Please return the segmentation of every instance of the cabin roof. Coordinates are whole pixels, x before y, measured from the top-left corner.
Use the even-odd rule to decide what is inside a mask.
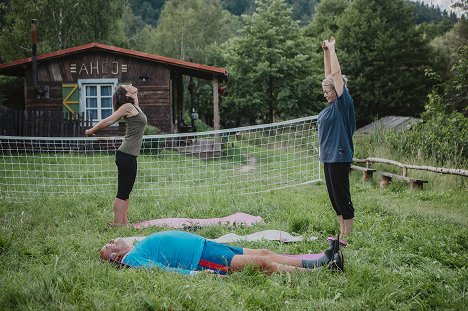
[[[88,51],[100,51],[132,57],[158,63],[165,64],[175,69],[179,70],[182,74],[208,80],[210,80],[216,77],[221,81],[227,80],[227,73],[226,69],[222,68],[204,65],[196,63],[179,60],[171,58],[148,53],[131,50],[99,43],[91,43],[83,45],[69,48],[43,54],[37,56],[38,63],[56,59],[63,57]],[[21,77],[25,75],[25,68],[32,65],[32,57],[27,58],[16,60],[9,63],[0,64],[0,75],[15,76]]]
[[[423,120],[412,117],[404,116],[387,116],[371,123],[357,130],[356,133],[365,134],[372,134],[378,131],[385,130],[393,130],[397,132],[408,130]]]

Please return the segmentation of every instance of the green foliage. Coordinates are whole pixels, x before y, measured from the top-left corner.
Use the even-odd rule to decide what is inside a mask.
[[[291,9],[292,18],[297,21],[298,21],[300,25],[304,25],[309,23],[314,13],[314,9],[316,5],[321,0],[285,0]],[[255,5],[254,4],[255,0],[221,0],[223,7],[231,13],[235,15],[239,16],[243,14],[251,15],[253,13]]]
[[[229,11],[232,14],[239,16],[253,11],[254,5],[254,0],[221,0],[221,3],[225,9]]]
[[[336,34],[339,28],[338,22],[341,18],[349,4],[349,1],[345,0],[323,0],[317,5],[313,20],[311,22],[305,29],[305,34],[308,36],[313,38],[319,52],[322,53],[321,48],[321,42],[324,40],[329,38],[331,34]]]
[[[466,116],[468,116],[468,42],[463,45],[459,47],[459,58],[452,67],[451,72],[452,79],[448,82],[448,89],[445,97],[449,107],[449,111],[458,111],[462,112]]]
[[[436,52],[436,58],[434,70],[441,78],[440,85],[451,79],[451,67],[461,59],[460,51],[461,52],[460,48],[464,45],[468,44],[468,22],[465,18],[461,18],[454,26],[454,27],[445,33],[440,35],[432,40],[431,39],[430,45]]]
[[[468,25],[467,19],[463,18],[450,31],[443,35],[434,39],[431,44],[437,52],[439,67],[436,66],[437,72],[431,72],[431,76],[435,77],[435,81],[437,81],[437,86],[431,93],[424,117],[427,119],[437,114],[449,114],[453,112],[461,112],[465,117],[468,116],[468,108],[467,104],[468,98]]]
[[[256,9],[252,16],[245,16],[245,25],[241,32],[240,36],[235,38],[225,45],[224,51],[230,74],[229,91],[221,108],[225,120],[228,124],[253,123],[258,119],[267,122],[272,122],[276,117],[287,118],[317,111],[318,109],[310,99],[315,80],[311,75],[312,67],[309,44],[300,33],[298,24],[291,19],[291,11],[283,0],[263,0],[256,2]]]
[[[148,24],[154,26],[156,26],[159,19],[160,14],[164,5],[166,1],[164,0],[129,0],[129,3],[135,16],[141,19],[144,24]]]
[[[213,128],[206,124],[203,120],[198,119],[193,121],[197,132],[213,131]],[[191,123],[191,116],[187,113],[188,114],[184,114],[184,122],[186,125],[190,125]]]
[[[180,0],[167,1],[161,14],[157,29],[147,25],[143,30],[136,41],[136,49],[187,61],[192,60],[196,62],[207,64],[207,60],[205,54],[205,49],[212,44],[219,44],[227,40],[232,37],[237,26],[237,19],[232,17],[229,13],[222,8],[219,1],[195,0],[184,1]]]
[[[146,125],[144,131],[144,135],[155,135],[162,134],[162,131],[158,128],[154,126],[150,125]]]
[[[11,60],[30,56],[31,36],[30,19],[38,19],[38,54],[92,42],[100,42],[114,44],[121,46],[125,45],[123,34],[119,29],[117,22],[121,17],[125,9],[125,0],[108,1],[92,0],[84,2],[78,2],[74,0],[13,0],[9,3],[4,19],[4,24],[0,31],[0,49],[2,53],[1,59]]]
[[[287,0],[287,2],[291,7],[293,20],[298,21],[301,26],[306,25],[310,22],[314,14],[315,7],[321,0]]]
[[[396,150],[400,149],[400,152],[412,156],[428,159],[440,164],[450,163],[456,167],[465,166],[468,158],[468,119],[456,112],[446,115],[438,114],[419,127],[414,131],[402,135],[401,143],[395,140],[393,146]]]
[[[447,167],[461,168],[468,166],[468,119],[461,114],[456,112],[448,114],[440,113],[440,98],[433,94],[431,99],[428,104],[425,116],[427,120],[409,131],[400,132],[386,131],[380,131],[375,133],[368,137],[359,137],[358,140],[363,140],[367,143],[360,142],[361,145],[368,145],[362,150],[357,150],[356,157],[374,157],[382,156],[394,160],[409,161],[412,163],[417,163],[437,165]]]
[[[431,40],[432,40],[438,36],[440,36],[447,32],[447,31],[451,30],[456,22],[447,17],[444,17],[440,22],[424,23],[417,25],[417,29],[421,32],[426,39]]]
[[[412,8],[415,19],[416,24],[429,23],[438,23],[442,22],[447,19],[453,24],[458,20],[454,12],[448,13],[446,11],[442,11],[439,7],[434,6],[433,4],[430,6],[421,1],[406,1],[405,4]]]

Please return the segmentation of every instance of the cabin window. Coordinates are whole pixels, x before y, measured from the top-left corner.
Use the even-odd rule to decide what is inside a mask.
[[[93,122],[99,121],[111,115],[113,111],[112,104],[113,85],[84,85],[85,97],[85,109],[86,115],[90,117]]]
[[[113,113],[112,98],[113,93],[117,85],[117,81],[111,80],[112,81],[106,80],[81,80],[79,82],[81,90],[80,93],[81,96],[80,101],[80,111],[85,112],[87,117],[91,119],[94,124],[108,117]]]

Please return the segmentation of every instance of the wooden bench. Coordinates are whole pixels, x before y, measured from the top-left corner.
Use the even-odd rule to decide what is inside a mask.
[[[351,169],[361,171],[363,172],[363,180],[366,181],[372,180],[373,174],[373,173],[377,171],[375,169],[363,167],[355,165],[351,165]]]
[[[428,181],[420,179],[408,177],[386,172],[379,172],[377,173],[381,175],[380,187],[385,187],[389,185],[394,178],[397,179],[403,180],[409,183],[410,183],[412,189],[421,189],[423,188],[423,184],[428,182]]]

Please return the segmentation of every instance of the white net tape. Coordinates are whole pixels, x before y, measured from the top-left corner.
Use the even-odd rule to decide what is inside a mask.
[[[318,141],[316,125],[316,116],[277,123],[208,132],[145,136],[140,156],[138,158],[138,173],[131,197],[152,197],[215,193],[226,195],[256,193],[314,182],[320,180],[320,167],[318,157]],[[117,169],[115,163],[115,152],[122,141],[121,137],[68,138],[0,136],[1,157],[0,162],[0,200],[19,201],[39,195],[61,195],[100,194],[115,195],[117,186]]]

